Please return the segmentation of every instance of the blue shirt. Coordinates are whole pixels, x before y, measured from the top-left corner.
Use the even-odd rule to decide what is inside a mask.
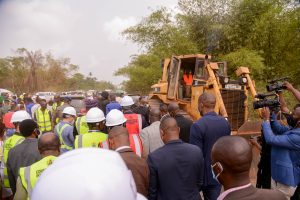
[[[278,182],[286,185],[296,187],[300,182],[300,128],[292,129],[288,126],[284,126],[279,123],[275,118],[274,121],[270,123],[265,121],[262,125],[263,129],[264,136],[267,144],[272,145],[271,154],[271,175],[274,180]]]
[[[73,132],[74,126],[66,122],[61,121],[60,123],[55,126],[59,126],[60,128],[66,124],[69,124],[70,126],[65,127],[62,133],[62,137],[64,144],[73,148],[74,148],[74,137]],[[61,149],[61,153],[64,153],[68,151],[67,149]],[[54,132],[59,136],[57,132],[57,127],[55,127]]]
[[[116,109],[122,111],[121,105],[117,102],[112,102],[106,105],[106,114],[108,114],[111,110]]]
[[[32,116],[31,109],[34,105],[34,103],[28,103],[30,104],[26,105],[26,110],[30,115],[31,116]]]
[[[204,169],[204,186],[213,185],[220,185],[217,181],[213,179],[211,168],[211,151],[214,144],[218,139],[224,136],[227,136],[231,134],[231,129],[229,124],[227,120],[223,117],[218,115],[214,112],[209,112],[197,121],[192,124],[190,131],[190,144],[196,145],[201,149],[203,153],[205,166]]]

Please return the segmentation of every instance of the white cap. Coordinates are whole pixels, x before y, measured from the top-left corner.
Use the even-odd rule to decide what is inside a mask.
[[[130,171],[126,166],[120,155],[116,152],[104,149],[88,148],[82,148],[76,150],[70,151],[60,156],[43,172],[33,190],[31,198],[33,200],[63,200],[67,199],[74,200],[118,200],[122,199],[127,200],[147,200],[142,196],[137,194],[135,182]]]
[[[76,116],[76,111],[74,107],[65,107],[62,113],[65,114]]]
[[[31,119],[31,116],[26,111],[22,110],[18,111],[17,111],[13,113],[12,117],[10,122],[12,123],[17,122],[22,122],[22,121],[27,119]]]
[[[89,123],[93,123],[100,122],[104,120],[105,120],[105,118],[104,114],[102,110],[96,107],[91,108],[87,113],[86,116],[86,122]]]
[[[134,102],[132,98],[133,97],[128,96],[124,96],[121,101],[120,105],[123,107],[130,106],[134,104]]]
[[[124,115],[120,110],[114,109],[112,110],[107,114],[106,119],[106,126],[108,126],[108,127],[120,125],[126,122],[127,120]]]

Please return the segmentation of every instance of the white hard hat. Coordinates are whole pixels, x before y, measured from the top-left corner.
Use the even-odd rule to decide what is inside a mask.
[[[132,98],[133,97],[128,96],[124,96],[121,101],[120,105],[123,107],[130,106],[134,104],[134,102]]]
[[[113,126],[120,125],[126,122],[127,120],[124,115],[120,110],[114,109],[112,110],[107,114],[106,119],[106,126],[110,127]]]
[[[33,190],[31,198],[33,200],[63,200],[67,199],[74,200],[118,200],[122,199],[127,200],[147,200],[143,196],[139,195],[136,190],[136,185],[130,171],[126,166],[120,155],[116,152],[104,149],[90,148],[83,148],[71,151],[70,151],[58,157],[40,176]]]
[[[14,113],[13,114],[10,122],[12,123],[17,122],[22,122],[22,121],[27,119],[31,119],[31,116],[24,110],[19,110],[21,111],[17,111]]]
[[[89,123],[93,123],[100,122],[104,120],[105,120],[105,118],[104,114],[102,110],[96,107],[91,108],[87,113],[86,116],[86,122]]]
[[[65,114],[76,116],[76,111],[74,107],[65,107],[62,113]]]

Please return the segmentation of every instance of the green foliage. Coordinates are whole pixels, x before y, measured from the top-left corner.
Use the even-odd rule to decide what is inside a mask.
[[[265,67],[263,62],[264,60],[256,51],[243,48],[233,52],[220,57],[221,60],[226,60],[228,64],[228,73],[230,76],[234,75],[237,68],[241,66],[244,66],[249,68],[251,72],[251,73],[255,80],[262,80],[264,75],[263,73],[262,73]]]
[[[125,30],[123,34],[130,40],[139,45],[144,51],[143,56],[150,54],[163,58],[173,55],[196,53],[207,53],[211,54],[215,57],[229,62],[229,72],[231,73],[240,65],[248,66],[256,80],[263,81],[277,77],[286,76],[290,76],[292,82],[296,85],[300,85],[300,80],[298,76],[300,72],[300,7],[294,7],[289,0],[179,0],[178,5],[180,12],[175,15],[172,11],[162,8],[155,11],[136,25]],[[146,83],[142,81],[138,81],[138,76],[146,71],[140,68],[148,66],[147,64],[134,66],[133,61],[126,67],[123,72],[116,75],[124,75],[130,78],[126,83],[128,89],[134,90],[140,86],[147,87]],[[148,75],[158,80],[160,76],[152,74]],[[147,69],[147,73],[156,73],[156,70]],[[152,80],[147,83],[150,91],[150,84],[156,81]],[[149,66],[158,66],[160,61],[156,61],[156,65],[152,64]]]
[[[115,75],[122,75],[128,78],[129,78],[130,81],[126,81],[124,84],[124,88],[127,92],[131,93],[135,93],[137,92],[141,94],[146,94],[149,90],[150,86],[156,82],[161,76],[162,70],[159,64],[160,63],[160,59],[159,57],[152,54],[143,54],[133,58],[129,64],[115,72]]]
[[[139,44],[141,47],[146,49],[147,53],[133,57],[128,65],[118,70],[115,75],[119,76],[121,75],[129,78],[129,80],[124,83],[125,88],[127,92],[137,92],[145,94],[149,91],[152,84],[156,83],[161,76],[162,72],[160,65],[160,61],[162,58],[169,57],[173,55],[188,54],[198,53],[196,45],[193,41],[189,39],[187,31],[173,21],[172,14],[163,8],[154,12],[149,16],[145,18],[138,24],[125,30],[123,33],[127,38]]]

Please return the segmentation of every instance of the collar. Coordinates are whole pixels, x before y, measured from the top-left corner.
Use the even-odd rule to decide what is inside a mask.
[[[72,126],[71,122],[61,121],[60,123],[64,124],[62,125],[67,124]]]
[[[99,130],[90,130],[87,132],[91,133],[92,132],[96,132],[101,133],[101,131]]]
[[[237,187],[232,188],[225,191],[219,196],[217,200],[223,200],[229,193],[240,190],[244,189],[251,186],[251,183],[249,183],[249,184]]]
[[[131,110],[127,110],[123,112],[125,113],[123,114],[133,114],[135,113]]]
[[[172,140],[166,143],[166,146],[168,144],[179,143],[183,143],[181,139],[176,139],[178,140]]]
[[[217,116],[217,113],[213,111],[209,112],[203,115],[206,116]]]
[[[160,123],[160,121],[154,121],[156,122],[152,122],[151,125],[161,124]]]
[[[15,132],[14,135],[22,136],[20,132]]]
[[[118,152],[124,149],[129,149],[127,148],[131,149],[131,147],[129,146],[122,146],[118,148],[114,151]]]

